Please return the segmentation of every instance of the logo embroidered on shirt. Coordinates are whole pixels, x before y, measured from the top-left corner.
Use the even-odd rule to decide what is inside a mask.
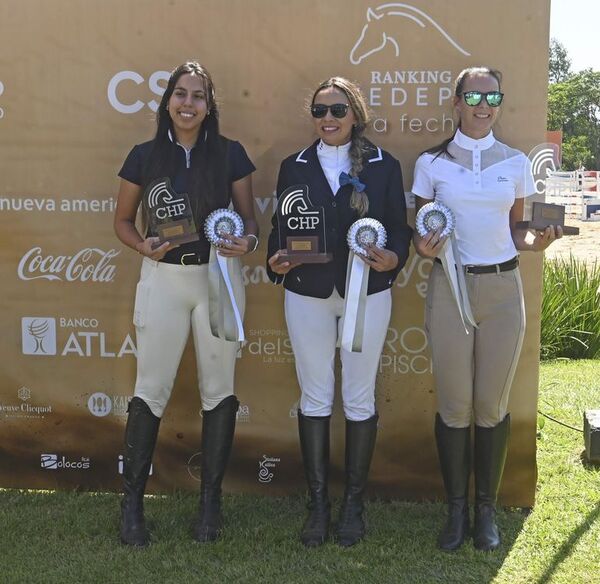
[[[501,176],[498,176],[497,178],[497,182],[509,182],[509,179],[505,177]]]

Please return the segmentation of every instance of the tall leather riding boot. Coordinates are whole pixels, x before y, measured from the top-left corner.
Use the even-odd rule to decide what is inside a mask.
[[[468,490],[470,474],[470,453],[471,449],[470,438],[470,426],[463,428],[448,427],[443,421],[440,415],[436,413],[435,424],[435,435],[440,464],[448,505],[448,513],[447,522],[438,537],[438,547],[445,551],[453,551],[462,545],[469,530]]]
[[[154,416],[146,403],[140,397],[134,397],[130,402],[128,408],[129,413],[125,433],[125,446],[123,476],[124,482],[124,497],[121,503],[121,515],[120,534],[121,542],[126,545],[139,546],[147,546],[149,542],[149,535],[145,526],[143,500],[144,492],[150,469],[160,423],[160,418]]]
[[[363,519],[363,498],[376,439],[378,415],[376,414],[369,419],[362,421],[354,421],[346,420],[346,449],[345,453],[346,481],[345,490],[336,531],[336,539],[338,544],[343,547],[349,547],[359,542],[365,536],[365,525]]]
[[[324,544],[328,536],[330,521],[330,504],[328,494],[328,480],[330,437],[330,416],[322,417],[305,416],[298,410],[298,419],[299,435],[305,475],[309,491],[310,501],[308,505],[309,514],[303,526],[300,537],[303,544],[308,547],[316,547]]]
[[[503,473],[510,430],[510,415],[507,415],[501,423],[491,428],[475,426],[475,482],[476,498],[474,532],[473,538],[475,547],[480,550],[489,551],[496,549],[500,544],[501,540],[495,520],[497,496]]]
[[[221,511],[221,486],[231,451],[239,402],[235,396],[231,395],[220,402],[214,409],[203,412],[202,440],[201,484],[199,516],[194,526],[193,535],[194,539],[199,542],[208,542],[216,540],[219,536],[223,526],[223,519]]]

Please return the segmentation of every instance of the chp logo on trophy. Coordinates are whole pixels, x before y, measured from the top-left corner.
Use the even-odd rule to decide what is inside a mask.
[[[165,177],[157,179],[148,185],[144,195],[151,234],[158,236],[161,244],[167,241],[176,244],[180,244],[199,240],[199,235],[195,223],[193,214],[187,194],[178,194],[172,188],[169,178]]]
[[[303,263],[327,263],[333,259],[333,254],[327,251],[325,232],[325,215],[323,207],[314,207],[309,198],[307,185],[293,185],[285,190],[281,195],[278,201],[277,210],[279,230],[279,249],[285,249],[285,253],[280,255],[280,261],[287,261]]]

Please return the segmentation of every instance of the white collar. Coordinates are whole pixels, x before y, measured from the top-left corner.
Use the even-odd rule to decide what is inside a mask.
[[[472,151],[475,150],[485,150],[490,148],[496,141],[492,131],[484,137],[480,139],[474,139],[467,136],[458,129],[457,128],[453,141],[461,148]]]
[[[330,156],[349,155],[349,151],[351,146],[351,141],[345,144],[339,146],[335,146],[329,145],[324,142],[320,140],[317,146],[317,151],[320,156]]]

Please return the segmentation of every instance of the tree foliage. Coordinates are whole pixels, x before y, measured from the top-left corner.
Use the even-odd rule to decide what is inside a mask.
[[[572,75],[571,66],[571,62],[566,49],[557,39],[551,39],[549,49],[549,83],[555,83],[565,81]]]
[[[600,72],[587,69],[576,74],[570,73],[570,60],[563,46],[553,39],[550,49],[548,107],[547,126],[549,130],[562,130],[563,134],[563,169],[573,170],[583,165],[589,169],[600,169]]]

